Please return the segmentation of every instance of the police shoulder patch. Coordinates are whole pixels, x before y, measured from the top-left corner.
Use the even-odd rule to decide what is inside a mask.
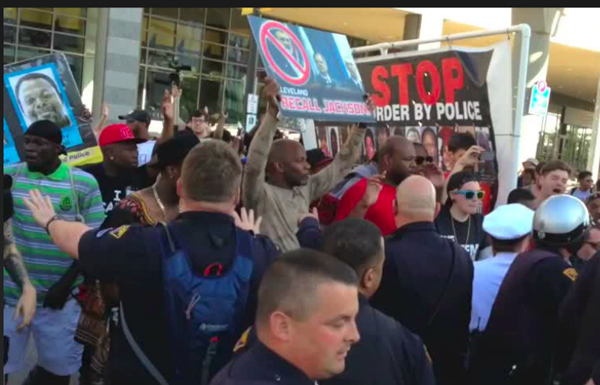
[[[245,348],[247,344],[248,338],[251,328],[251,327],[244,332],[234,347],[233,352],[235,353]]]
[[[129,230],[130,226],[131,225],[125,225],[110,231],[110,235],[115,238],[118,239],[119,239]]]
[[[573,281],[574,281],[577,279],[578,275],[577,271],[573,268],[568,268],[563,271],[563,274]]]

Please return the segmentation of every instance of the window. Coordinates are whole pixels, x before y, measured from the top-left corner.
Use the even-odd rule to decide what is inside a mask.
[[[66,56],[78,85],[82,90],[83,67],[85,58],[86,34],[88,23],[96,21],[88,13],[88,8],[4,8],[4,65],[45,55],[55,52],[63,52]]]
[[[236,123],[243,120],[243,100],[244,82],[247,71],[250,42],[250,28],[246,18],[239,9],[225,8],[172,8],[168,9],[144,8],[140,77],[139,104],[151,108],[160,108],[160,101],[159,97],[168,85],[168,74],[174,72],[170,65],[176,57],[179,64],[191,67],[190,71],[183,71],[182,87],[183,94],[180,106],[180,117],[185,121],[193,111],[208,106],[211,113],[217,113],[224,103],[229,112],[229,123]]]

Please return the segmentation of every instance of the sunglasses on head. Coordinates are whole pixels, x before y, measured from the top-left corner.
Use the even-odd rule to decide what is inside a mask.
[[[421,165],[424,163],[433,163],[433,158],[430,156],[422,157],[424,156],[417,156],[415,159],[415,161],[417,165]]]
[[[475,198],[476,197],[480,200],[484,198],[486,192],[482,191],[464,190],[459,190],[454,192],[454,194],[459,194],[464,195],[467,200],[471,200]]]

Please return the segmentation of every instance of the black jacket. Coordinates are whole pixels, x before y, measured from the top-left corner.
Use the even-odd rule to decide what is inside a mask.
[[[473,264],[466,251],[451,241],[440,237],[433,223],[412,223],[402,227],[386,240],[386,257],[381,285],[371,302],[374,307],[389,315],[422,338],[433,360],[433,366],[438,384],[464,384],[466,372],[465,363],[467,348],[471,307],[473,272]]]

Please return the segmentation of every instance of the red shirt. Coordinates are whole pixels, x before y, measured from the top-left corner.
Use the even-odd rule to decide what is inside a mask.
[[[384,184],[376,203],[369,208],[365,215],[364,219],[372,222],[379,228],[384,236],[390,235],[396,230],[396,226],[394,212],[394,203],[396,196],[396,188],[388,185]],[[361,200],[366,192],[367,183],[367,179],[365,178],[358,182],[347,191],[339,203],[335,220],[338,221],[347,218],[352,211]]]

